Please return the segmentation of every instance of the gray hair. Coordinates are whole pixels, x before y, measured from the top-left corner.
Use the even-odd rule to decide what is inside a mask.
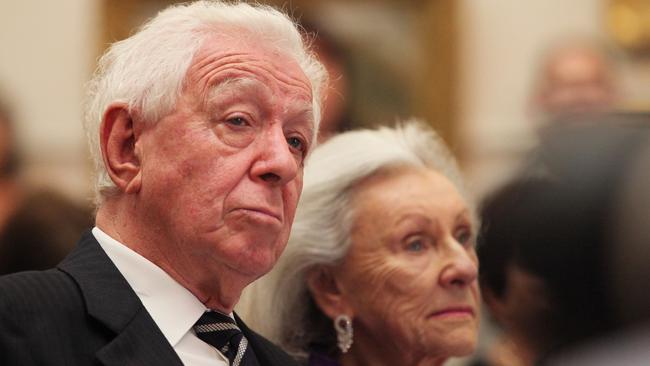
[[[392,168],[409,167],[432,169],[446,176],[466,199],[474,217],[475,210],[466,192],[456,161],[441,139],[434,131],[417,121],[412,120],[393,128],[383,127],[376,130],[359,130],[344,133],[334,137],[315,149],[306,163],[303,192],[299,202],[289,241],[284,253],[272,271],[247,289],[243,305],[244,315],[260,332],[298,358],[306,357],[312,342],[330,338],[319,325],[325,320],[331,324],[320,311],[315,311],[306,282],[306,273],[318,266],[333,266],[340,263],[350,248],[350,230],[355,217],[351,203],[356,185],[366,178]]]
[[[94,161],[96,177],[96,203],[100,204],[105,196],[116,190],[103,165],[99,139],[99,127],[108,106],[113,103],[125,103],[131,111],[137,112],[147,123],[154,123],[172,111],[182,90],[187,71],[195,55],[201,48],[205,40],[224,31],[224,27],[232,27],[243,30],[260,39],[266,45],[271,45],[294,58],[310,81],[312,89],[315,130],[317,131],[320,120],[321,90],[326,82],[327,75],[323,66],[313,55],[294,22],[286,15],[269,6],[213,1],[199,1],[191,3],[172,6],[164,10],[141,27],[137,33],[124,40],[114,43],[100,59],[94,76],[90,83],[86,106],[85,127]]]

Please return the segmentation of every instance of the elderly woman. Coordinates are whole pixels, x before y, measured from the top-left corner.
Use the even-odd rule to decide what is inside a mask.
[[[441,365],[448,357],[466,355],[474,351],[479,321],[479,292],[477,284],[477,257],[474,248],[476,227],[474,210],[465,193],[455,161],[438,136],[423,125],[412,122],[396,128],[348,132],[332,138],[314,151],[305,170],[304,187],[287,249],[273,271],[248,294],[248,319],[267,336],[310,365]]]

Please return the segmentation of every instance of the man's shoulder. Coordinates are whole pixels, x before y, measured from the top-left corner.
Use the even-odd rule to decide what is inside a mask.
[[[92,364],[95,353],[107,342],[110,333],[92,318],[88,316],[85,302],[76,282],[67,274],[58,268],[45,271],[34,271],[17,273],[0,277],[0,365],[37,365]]]
[[[0,309],[7,309],[7,306],[15,306],[27,309],[37,309],[44,307],[52,311],[61,306],[81,305],[82,299],[82,292],[79,287],[78,278],[72,274],[79,262],[83,263],[86,258],[74,259],[85,251],[79,249],[83,246],[86,252],[91,251],[94,238],[88,230],[80,240],[76,248],[55,268],[42,271],[26,271],[0,276]],[[97,268],[98,266],[94,264],[86,264],[86,267]]]
[[[25,312],[32,311],[36,312],[41,310],[51,312],[55,311],[63,306],[81,306],[81,296],[75,283],[67,274],[58,269],[52,269],[44,271],[33,271],[23,272],[2,276],[0,278],[0,313],[4,315],[19,311]]]

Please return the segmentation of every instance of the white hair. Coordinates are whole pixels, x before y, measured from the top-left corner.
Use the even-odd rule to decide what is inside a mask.
[[[248,288],[243,298],[242,308],[246,320],[254,325],[257,330],[298,358],[306,357],[311,342],[319,342],[332,337],[322,333],[333,332],[330,320],[316,308],[306,285],[306,273],[318,266],[334,266],[340,263],[350,248],[350,232],[355,216],[351,203],[356,185],[370,176],[393,168],[408,167],[432,169],[446,176],[466,199],[474,217],[475,210],[466,192],[455,160],[441,139],[434,131],[418,121],[412,120],[393,128],[383,127],[377,130],[361,130],[346,132],[332,138],[314,150],[306,165],[304,177],[304,186],[288,244],[282,256],[272,271]],[[328,329],[322,329],[325,321]]]
[[[94,76],[90,83],[86,106],[85,127],[95,165],[96,181],[96,203],[100,204],[105,196],[114,191],[114,185],[104,168],[99,139],[99,128],[107,108],[111,103],[123,103],[149,123],[153,123],[172,112],[183,87],[187,71],[195,55],[201,48],[205,40],[224,33],[226,27],[245,31],[267,46],[274,46],[279,51],[295,59],[311,83],[313,100],[315,131],[317,131],[320,120],[320,109],[321,91],[326,81],[327,75],[323,66],[313,55],[294,22],[286,15],[269,6],[213,1],[198,1],[192,3],[171,6],[143,25],[137,33],[124,40],[114,43],[100,59]]]

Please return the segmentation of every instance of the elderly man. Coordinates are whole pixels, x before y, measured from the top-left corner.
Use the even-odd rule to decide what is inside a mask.
[[[100,61],[98,72],[92,84],[86,122],[98,169],[98,208],[95,228],[82,238],[77,248],[53,271],[23,273],[0,279],[0,365],[290,365],[294,363],[286,354],[247,328],[232,312],[244,287],[271,269],[285,247],[301,190],[304,159],[314,144],[319,118],[319,95],[325,73],[321,64],[311,56],[293,23],[285,15],[266,7],[203,1],[166,9],[130,38],[113,45]]]

